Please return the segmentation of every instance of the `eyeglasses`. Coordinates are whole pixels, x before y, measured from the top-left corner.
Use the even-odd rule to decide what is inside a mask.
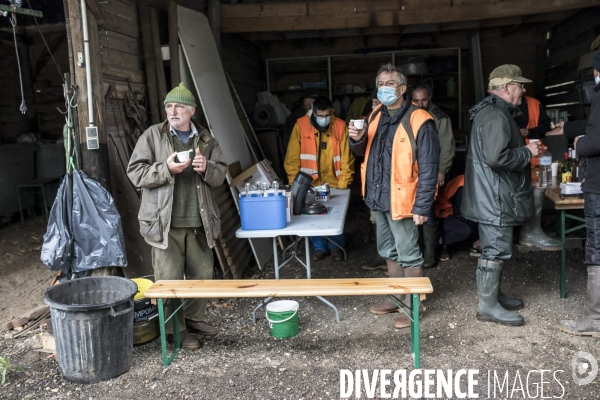
[[[520,88],[524,88],[524,84],[522,83],[515,82],[511,82],[506,85],[516,85],[520,87]]]

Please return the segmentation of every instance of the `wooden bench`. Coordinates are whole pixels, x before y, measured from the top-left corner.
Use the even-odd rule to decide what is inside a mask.
[[[183,311],[184,299],[195,298],[293,297],[336,296],[389,295],[394,301],[398,302],[392,295],[410,294],[410,305],[401,304],[410,311],[405,313],[411,320],[410,332],[411,338],[411,353],[415,367],[420,369],[420,345],[418,312],[420,300],[424,299],[425,295],[434,292],[429,278],[424,277],[416,278],[321,279],[237,280],[159,280],[146,290],[145,297],[151,299],[158,307],[163,362],[163,366],[168,366],[180,350],[178,319],[173,317],[176,313]],[[165,324],[172,320],[174,349],[170,357],[168,356],[166,343]],[[164,307],[169,307],[174,310],[170,317],[165,319]],[[169,299],[171,304],[167,305]]]

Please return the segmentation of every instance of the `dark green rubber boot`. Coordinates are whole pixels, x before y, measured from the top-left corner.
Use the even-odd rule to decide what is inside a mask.
[[[477,313],[477,319],[481,321],[490,322],[514,326],[519,326],[524,324],[524,320],[521,315],[508,311],[499,304],[498,300],[498,296],[500,285],[500,280],[502,267],[500,263],[495,261],[479,259],[476,274],[477,287],[479,302]]]

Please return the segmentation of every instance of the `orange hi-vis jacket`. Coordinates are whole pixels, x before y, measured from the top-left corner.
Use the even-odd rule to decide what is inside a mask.
[[[314,181],[319,180],[318,151],[315,139],[315,129],[311,124],[308,115],[298,119],[297,123],[300,129],[301,140],[300,145],[300,170],[311,175]],[[333,162],[335,175],[339,180],[341,173],[341,156],[340,143],[342,139],[346,125],[344,121],[338,118],[332,118],[331,123],[333,124],[332,129],[333,133],[331,137],[332,141]]]
[[[524,96],[527,103],[528,113],[528,123],[525,129],[532,129],[537,127],[539,122],[540,112],[540,101],[532,97]]]
[[[459,188],[464,187],[464,174],[462,174],[453,179],[447,184],[444,187],[439,193],[436,199],[434,210],[434,214],[436,218],[441,219],[445,218],[454,214],[452,204],[450,200],[455,195]]]
[[[528,123],[525,129],[532,129],[538,127],[539,120],[540,114],[540,101],[531,97],[523,96],[527,103],[528,115]],[[532,167],[538,166],[540,160],[536,157],[531,157],[530,163]],[[529,144],[529,139],[526,139],[526,144]],[[541,140],[542,146],[543,144],[543,140]]]
[[[411,105],[402,118],[395,133],[392,148],[390,181],[390,214],[393,221],[404,218],[412,218],[412,210],[416,196],[418,180],[418,167],[416,149],[416,139],[421,126],[428,120],[433,120],[432,116],[426,111]],[[361,165],[362,195],[365,196],[366,180],[366,172],[370,149],[377,131],[381,115],[381,104],[372,111],[368,127],[368,140],[363,163]]]

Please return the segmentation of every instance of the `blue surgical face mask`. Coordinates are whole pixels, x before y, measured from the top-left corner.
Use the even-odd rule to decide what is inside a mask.
[[[600,76],[596,76],[595,78],[595,82],[596,84],[600,84]]]
[[[316,116],[316,121],[319,126],[324,127],[328,126],[330,123],[331,117],[329,116],[324,117],[320,116]]]
[[[383,86],[378,88],[377,96],[383,105],[387,106],[391,105],[397,101],[398,100],[398,96],[396,94],[396,88],[394,88],[387,86]]]

